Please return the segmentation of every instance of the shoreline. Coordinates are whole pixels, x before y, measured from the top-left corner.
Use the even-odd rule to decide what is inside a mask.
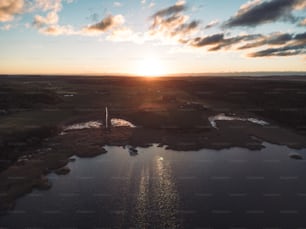
[[[235,147],[245,148],[251,150],[261,150],[264,142],[288,146],[291,150],[306,148],[306,122],[305,118],[306,85],[305,81],[277,81],[270,78],[253,78],[225,77],[221,78],[189,77],[155,79],[133,78],[119,78],[53,77],[0,78],[0,88],[4,94],[0,100],[0,104],[5,112],[0,115],[0,144],[2,148],[1,161],[7,160],[9,167],[0,173],[0,192],[1,196],[0,211],[4,211],[13,208],[13,204],[16,199],[35,188],[46,189],[51,188],[45,176],[65,166],[72,156],[91,157],[106,153],[103,147],[107,145],[124,147],[129,146],[133,149],[140,147],[149,147],[154,144],[176,151],[197,151],[203,149],[213,149],[218,150]],[[66,135],[58,135],[66,125],[95,120],[104,120],[104,110],[106,106],[110,109],[110,118],[121,118],[134,124],[139,128],[116,127],[109,131],[105,131],[101,128],[69,131]],[[224,121],[216,120],[218,129],[213,128],[207,118],[221,113],[234,114],[243,119],[254,118],[266,121],[271,125],[262,126],[241,120]],[[130,151],[134,155],[138,154],[134,149]],[[62,173],[70,172],[63,168]],[[12,133],[11,140],[7,137]]]
[[[14,164],[0,174],[1,185],[0,186],[0,191],[2,199],[0,206],[0,210],[4,213],[8,210],[13,209],[14,203],[16,199],[30,192],[35,188],[45,190],[52,188],[46,177],[47,174],[58,171],[66,166],[73,155],[82,158],[94,157],[106,153],[104,146],[115,146],[124,147],[129,146],[135,149],[138,147],[149,147],[156,144],[167,149],[178,151],[198,151],[202,149],[210,149],[219,150],[236,147],[252,150],[260,150],[264,148],[263,142],[266,142],[278,145],[284,145],[282,139],[287,139],[288,143],[287,147],[291,149],[299,149],[306,148],[306,141],[301,137],[282,128],[276,127],[264,128],[255,124],[238,121],[217,121],[221,129],[206,128],[198,130],[159,129],[151,129],[120,127],[114,127],[110,130],[96,129],[89,129],[69,131],[66,135],[51,137],[44,141],[41,148],[37,149],[38,153],[31,154],[30,159],[15,162]],[[239,135],[232,133],[241,130]]]

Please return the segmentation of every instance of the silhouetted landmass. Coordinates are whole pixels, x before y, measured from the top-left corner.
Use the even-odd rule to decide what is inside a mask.
[[[71,156],[90,157],[105,153],[104,145],[129,146],[131,156],[137,156],[136,146],[145,147],[155,143],[177,151],[199,150],[204,148],[213,149],[221,149],[233,147],[243,147],[253,150],[262,148],[264,141],[287,146],[291,148],[304,148],[306,144],[306,92],[306,81],[304,77],[188,77],[154,78],[69,76],[1,76],[0,81],[0,172],[0,193],[8,193],[1,201],[0,209],[10,208],[17,197],[36,188],[48,189],[50,185],[46,180],[45,175],[52,171],[63,173],[70,172],[64,169]],[[114,127],[109,130],[103,128],[78,130],[62,133],[65,127],[72,124],[94,120],[105,122],[105,107],[108,107],[111,118],[120,118],[132,122],[138,128]],[[230,121],[217,121],[218,128],[211,125],[209,118],[221,113],[244,118],[254,118],[268,122],[267,127],[240,120]],[[9,179],[7,178],[22,176],[26,179]]]

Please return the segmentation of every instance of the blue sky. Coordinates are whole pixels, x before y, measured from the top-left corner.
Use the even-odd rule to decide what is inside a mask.
[[[254,0],[250,1],[242,0],[200,0],[175,1],[169,0],[134,0],[128,1],[90,0],[0,0],[0,73],[5,74],[114,74],[118,73],[129,74],[157,74],[220,72],[292,71],[306,71],[306,0]]]

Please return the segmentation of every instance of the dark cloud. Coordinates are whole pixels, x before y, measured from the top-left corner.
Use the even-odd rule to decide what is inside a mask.
[[[174,36],[178,34],[188,34],[190,33],[198,27],[200,23],[199,21],[193,21],[189,23],[185,23],[181,25],[176,28],[175,29],[172,33],[173,37]]]
[[[216,51],[225,48],[229,48],[244,41],[248,41],[256,39],[257,39],[262,36],[257,34],[251,35],[244,35],[233,37],[227,38],[226,39],[224,33],[219,33],[221,34],[216,34],[209,36],[203,37],[199,37],[189,41],[189,44],[195,47],[214,46],[209,48],[209,51]]]
[[[266,41],[267,44],[276,45],[281,45],[291,40],[293,35],[289,34],[283,33],[285,34],[281,34],[274,36],[268,37],[268,39]]]
[[[305,33],[297,34],[296,35],[290,34],[286,34],[287,36],[291,38],[292,39],[286,41],[286,43],[280,47],[274,48],[269,48],[262,50],[249,54],[250,57],[258,57],[279,56],[290,56],[297,55],[306,54],[306,31]],[[285,37],[285,34],[282,35]],[[280,37],[282,37],[281,36],[277,36]]]
[[[117,26],[121,25],[124,23],[124,19],[122,15],[118,15],[114,16],[110,15],[106,17],[99,22],[93,25],[87,27],[87,31],[101,32],[105,32],[110,29]]]
[[[248,49],[257,47],[265,45],[282,45],[292,40],[292,34],[284,33],[276,33],[278,34],[274,34],[267,36],[261,36],[254,42],[246,44],[238,48],[241,49]]]
[[[221,34],[215,34],[210,36],[202,37],[198,37],[192,40],[190,44],[195,47],[201,47],[211,45],[217,44],[223,41],[224,39],[224,34],[222,33],[223,34],[219,33]]]
[[[225,39],[217,45],[209,49],[209,51],[215,51],[220,50],[224,48],[229,49],[227,48],[231,48],[234,45],[236,45],[240,43],[241,42],[249,41],[252,40],[257,39],[262,36],[260,35],[254,34],[256,35],[244,35],[228,38]]]
[[[250,57],[263,57],[282,56],[292,56],[297,55],[306,54],[306,44],[302,45],[290,45],[278,48],[271,48],[255,52],[248,55]]]
[[[258,48],[264,46],[268,46],[268,48],[261,50],[248,54],[249,57],[282,56],[289,56],[305,54],[306,52],[306,32],[299,34],[279,33],[275,33],[268,35],[255,34],[243,35],[235,36],[227,38],[224,33],[215,34],[210,36],[198,37],[193,39],[187,40],[182,40],[181,42],[190,46],[198,48],[203,47],[208,47],[208,51],[218,51],[223,49],[240,50],[245,49]],[[237,48],[237,44],[238,45],[242,43],[246,43],[246,44]]]
[[[246,4],[241,7],[237,14],[228,20],[224,25],[225,27],[246,26],[255,26],[266,23],[273,22],[277,20],[282,19],[288,21],[296,22],[296,18],[293,17],[291,13],[293,9],[299,9],[305,7],[305,0],[276,0],[264,1],[256,0]]]
[[[297,34],[279,33],[275,33],[266,36],[262,36],[260,37],[256,40],[254,42],[248,43],[238,48],[239,49],[248,49],[262,46],[266,45],[275,46],[273,45],[281,46],[289,44],[290,45],[302,45],[306,43],[306,33]]]
[[[303,42],[301,43],[306,44],[306,31],[305,33],[297,34],[294,38],[296,42]]]

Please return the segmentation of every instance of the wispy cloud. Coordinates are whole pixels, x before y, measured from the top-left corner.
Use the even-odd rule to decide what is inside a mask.
[[[77,31],[75,31],[73,27],[69,25],[64,26],[58,25],[50,25],[50,26],[43,28],[39,30],[42,34],[54,36],[63,35],[76,35],[81,33]]]
[[[181,1],[179,1],[174,5],[158,11],[154,14],[153,13],[152,18],[161,17],[166,17],[176,15],[179,13],[183,12],[186,8],[186,6],[185,2]]]
[[[205,26],[205,29],[209,29],[216,26],[220,23],[219,20],[214,20],[210,22]]]
[[[124,5],[120,2],[115,2],[113,3],[115,7],[122,7]]]
[[[140,44],[144,43],[147,39],[146,34],[139,32],[138,33],[127,27],[120,27],[111,31],[106,38],[106,40],[116,42],[131,42],[135,43]]]
[[[150,17],[152,21],[149,31],[150,35],[159,37],[160,39],[165,38],[175,38],[176,40],[180,40],[185,39],[185,37],[190,35],[198,31],[199,23],[201,22],[194,20],[189,23],[189,16],[183,13],[187,8],[184,1],[179,1],[174,5],[164,9],[158,11]]]
[[[46,11],[55,11],[59,12],[62,8],[62,0],[36,0],[31,2],[32,1],[27,2],[27,7],[29,11],[39,10]]]

